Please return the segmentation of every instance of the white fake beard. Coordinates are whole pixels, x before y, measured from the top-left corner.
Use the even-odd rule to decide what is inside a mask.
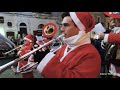
[[[86,34],[85,31],[78,31],[80,32],[76,35],[72,36],[68,38],[63,37],[63,41],[70,47],[76,46],[75,45],[80,38],[81,38]]]

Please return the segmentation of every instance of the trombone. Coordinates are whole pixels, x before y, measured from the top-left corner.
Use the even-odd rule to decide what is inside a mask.
[[[19,46],[7,52],[3,53],[3,55],[6,55],[14,51],[15,50],[16,50],[22,47],[22,45],[19,45]]]
[[[34,49],[28,53],[27,53],[24,55],[16,59],[5,64],[1,66],[0,67],[0,73],[4,72],[4,71],[12,66],[22,60],[26,58],[37,51],[41,49],[42,49],[42,48],[47,46],[53,42],[56,42],[54,41],[58,40],[64,36],[64,34],[62,34],[56,38],[53,39],[48,42],[43,44],[44,45],[41,45],[37,48]],[[44,30],[44,29],[43,28],[43,30]],[[46,30],[46,29],[45,28],[45,30]],[[53,29],[53,31],[54,31],[54,30]],[[35,64],[36,64],[36,63],[35,62]],[[33,66],[34,66],[34,65],[33,64]]]

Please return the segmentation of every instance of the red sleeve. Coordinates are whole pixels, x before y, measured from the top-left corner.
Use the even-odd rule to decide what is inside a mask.
[[[24,56],[22,55],[26,54],[31,51],[31,50],[30,46],[27,46],[23,47],[19,55],[20,56]]]
[[[108,42],[111,43],[120,43],[120,33],[116,34],[114,34],[110,33],[108,38]]]

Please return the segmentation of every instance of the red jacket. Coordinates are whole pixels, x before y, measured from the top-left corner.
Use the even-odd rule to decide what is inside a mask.
[[[26,54],[31,51],[31,44],[27,44],[26,46],[22,47],[20,51],[22,52],[19,53],[19,57],[20,57]],[[25,65],[27,64],[28,60],[28,58],[25,59],[20,61],[19,60],[18,67],[20,68]]]
[[[64,58],[62,62],[60,62],[60,59],[63,57],[66,46],[67,45],[62,46],[62,47],[56,54],[47,64],[44,68],[41,73],[45,78],[95,78],[100,74],[101,64],[101,59],[99,54],[97,50],[90,44],[87,44],[80,46],[75,49],[66,55],[66,57]]]

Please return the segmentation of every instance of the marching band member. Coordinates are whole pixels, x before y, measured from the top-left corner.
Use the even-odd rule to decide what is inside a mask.
[[[20,57],[29,52],[32,50],[33,42],[33,35],[29,34],[22,39],[25,41],[23,46],[20,50],[19,52],[18,50],[18,56]],[[25,59],[18,62],[17,71],[18,72],[20,72],[20,68],[24,67],[25,65],[29,63],[28,58],[30,57],[25,58]],[[32,70],[27,70],[29,71],[21,72],[22,76],[22,78],[34,78]]]
[[[120,46],[119,48],[120,42],[120,16],[119,12],[117,13],[104,12],[104,14],[105,14],[110,17],[110,25],[112,25],[113,29],[112,27],[112,32],[108,33],[110,34],[105,34],[100,32],[99,34],[99,38],[103,39],[105,43],[109,43],[110,44],[111,42],[111,49],[114,45],[119,47],[117,49],[116,47],[116,52],[112,51],[114,54],[112,55],[109,55],[111,56],[107,58],[113,57],[114,58],[110,58],[113,59],[109,62],[111,63],[109,72],[110,72],[112,76],[113,74],[113,78],[117,78],[120,77],[120,48],[119,50]],[[115,55],[115,57],[113,56],[114,55]],[[110,52],[111,54],[111,51]]]

